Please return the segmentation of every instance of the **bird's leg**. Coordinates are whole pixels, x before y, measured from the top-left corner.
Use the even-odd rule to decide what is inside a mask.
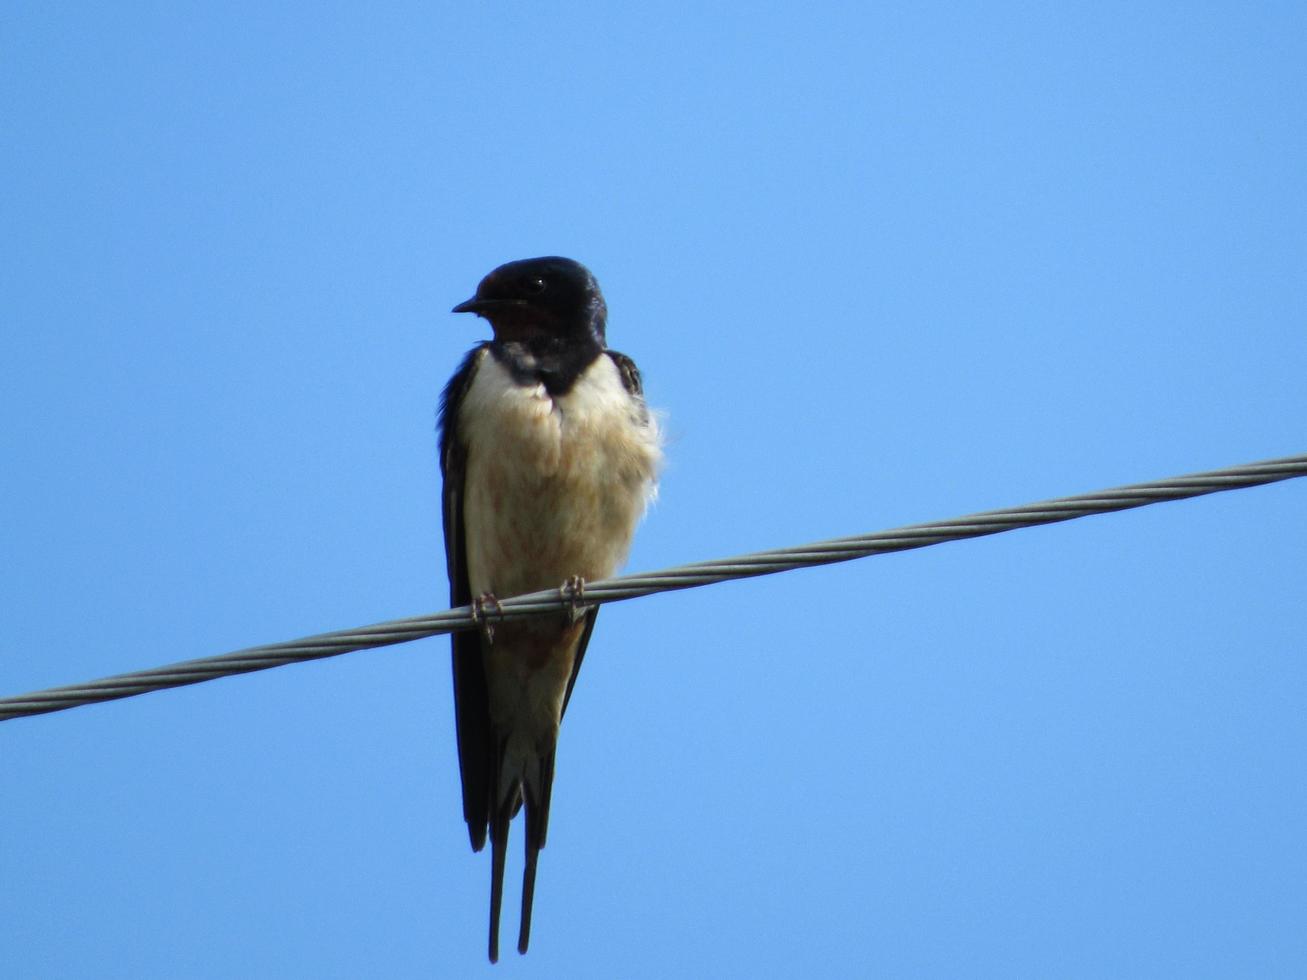
[[[564,612],[565,620],[569,626],[575,623],[584,615],[585,608],[582,604],[584,597],[585,582],[584,578],[578,575],[573,575],[559,587],[560,598],[568,604]]]
[[[471,613],[474,623],[478,626],[485,641],[489,645],[493,643],[494,629],[486,612],[488,607],[492,609],[495,616],[502,618],[503,614],[502,606],[495,595],[487,592],[480,595],[471,602]]]

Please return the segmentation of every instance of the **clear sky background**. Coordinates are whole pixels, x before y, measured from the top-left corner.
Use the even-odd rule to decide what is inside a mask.
[[[500,261],[555,252],[587,262],[606,289],[612,346],[636,357],[670,434],[662,497],[637,536],[632,571],[865,531],[1307,450],[1307,14],[1302,4],[592,4],[8,4],[0,22],[0,411],[1,695],[446,607],[435,444],[437,394],[485,323],[447,313]],[[797,976],[1300,976],[1307,972],[1307,525],[1307,482],[1292,483],[613,606],[603,612],[564,728],[530,956],[507,952],[499,973],[540,977]],[[458,796],[447,639],[435,639],[0,725],[0,948],[9,977],[484,976],[489,857],[469,852]],[[515,827],[505,932],[515,936],[521,836]]]

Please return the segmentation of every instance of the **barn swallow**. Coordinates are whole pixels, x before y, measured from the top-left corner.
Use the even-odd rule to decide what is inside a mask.
[[[606,305],[594,276],[582,265],[560,256],[513,261],[492,270],[454,313],[473,313],[489,321],[494,337],[472,349],[444,390],[439,410],[444,532],[451,604],[481,611],[503,597],[558,587],[573,600],[569,612],[503,622],[452,635],[454,698],[464,814],[474,852],[491,842],[492,860],[489,959],[496,962],[509,823],[525,803],[525,861],[518,951],[527,951],[538,853],[545,843],[558,733],[599,610],[579,604],[584,580],[610,577],[625,558],[636,526],[654,492],[661,455],[658,425],[645,404],[640,376],[632,359],[606,348]]]

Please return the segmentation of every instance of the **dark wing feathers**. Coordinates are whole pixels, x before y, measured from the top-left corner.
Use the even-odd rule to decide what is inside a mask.
[[[643,402],[643,392],[642,379],[640,373],[632,359],[626,355],[612,350],[607,350],[606,353],[618,368],[624,386],[628,393]]]
[[[480,647],[480,637],[476,631],[462,631],[452,635],[454,700],[458,749],[463,795],[464,815],[473,849],[479,852],[485,845],[489,821],[492,766],[488,690]],[[443,522],[451,607],[470,604],[471,598],[463,529],[463,491],[467,455],[456,436],[458,413],[485,344],[472,349],[442,393],[439,418],[440,436],[440,458],[443,482]]]
[[[618,369],[625,390],[637,400],[643,409],[643,390],[642,379],[636,364],[629,356],[613,350],[603,351],[613,362]],[[562,706],[562,715],[565,715],[579,671],[595,625],[599,609],[595,607],[586,614],[586,624],[580,639]]]
[[[586,623],[578,643],[571,674],[565,693],[560,714],[560,721],[565,715],[580,668],[593,631],[599,610],[597,606],[588,611],[585,615]]]
[[[643,389],[641,376],[633,360],[625,354],[611,350],[605,350],[605,354],[611,359],[618,369],[625,390],[643,404]],[[595,625],[599,609],[595,607],[586,614],[586,624],[578,645],[571,673],[564,698],[560,717],[565,715],[579,671]]]

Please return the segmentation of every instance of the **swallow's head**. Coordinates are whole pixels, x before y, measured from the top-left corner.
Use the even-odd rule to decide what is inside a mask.
[[[551,256],[514,261],[499,266],[482,279],[473,297],[453,308],[456,313],[471,312],[490,321],[497,340],[506,341],[548,338],[553,340],[594,339],[603,345],[606,316],[606,306],[595,277],[581,263],[562,257]]]

